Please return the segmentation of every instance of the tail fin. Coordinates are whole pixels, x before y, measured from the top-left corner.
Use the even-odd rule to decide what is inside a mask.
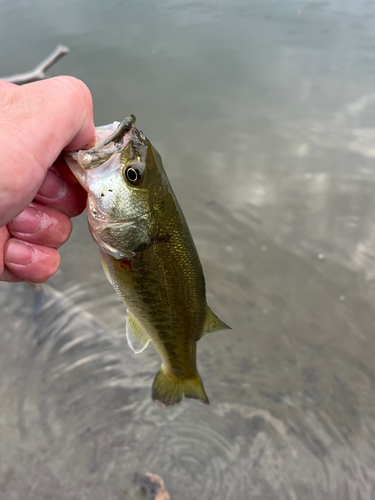
[[[194,379],[183,379],[178,377],[163,365],[162,365],[157,374],[154,380],[152,388],[152,399],[157,405],[163,408],[174,405],[181,402],[183,396],[195,399],[204,404],[209,404],[208,398],[204,390],[203,383],[198,373]]]

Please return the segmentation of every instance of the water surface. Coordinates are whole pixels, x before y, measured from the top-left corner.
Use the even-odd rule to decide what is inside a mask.
[[[160,360],[152,346],[136,357],[124,341],[125,309],[102,273],[98,251],[89,234],[85,216],[76,219],[72,238],[61,250],[62,266],[47,287],[36,289],[23,285],[0,285],[1,328],[0,343],[0,499],[136,499],[142,495],[133,478],[148,471],[161,476],[173,500],[375,499],[375,165],[375,3],[371,1],[245,1],[185,2],[181,0],[92,1],[0,0],[1,75],[30,70],[61,41],[72,50],[49,74],[70,74],[84,80],[93,93],[96,124],[105,124],[134,112],[139,126],[158,149],[193,234],[205,271],[210,306],[234,330],[208,335],[198,343],[198,364],[212,405],[207,408],[188,400],[166,412],[152,405],[149,391]]]

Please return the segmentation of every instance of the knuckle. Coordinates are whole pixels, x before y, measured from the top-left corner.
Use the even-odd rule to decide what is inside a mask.
[[[16,88],[7,88],[1,89],[0,94],[0,105],[5,107],[7,106],[11,107],[12,106],[19,101],[20,97],[19,87],[14,87]]]
[[[31,281],[35,283],[44,283],[56,273],[59,267],[60,263],[60,255],[57,250],[51,251],[51,252],[51,253],[47,263],[41,267],[40,267],[34,271]]]
[[[72,92],[74,98],[78,97],[80,101],[84,100],[85,104],[92,103],[92,98],[90,90],[87,86],[83,81],[71,76],[59,76],[54,78],[55,82],[64,87],[64,89],[69,90]]]
[[[72,231],[72,223],[69,217],[66,216],[66,220],[65,222],[61,224],[62,230],[61,228],[57,236],[57,245],[55,246],[59,247],[66,243],[70,236]]]

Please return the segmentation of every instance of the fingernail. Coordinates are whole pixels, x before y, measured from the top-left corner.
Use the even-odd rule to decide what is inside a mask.
[[[5,258],[6,263],[9,263],[21,265],[28,265],[33,261],[34,257],[34,250],[32,246],[26,244],[19,241],[11,241],[8,246],[6,253]]]
[[[54,199],[59,197],[65,189],[66,186],[64,180],[59,176],[52,170],[49,170],[45,178],[43,183],[38,192],[38,194],[46,198],[50,199]]]
[[[8,224],[9,229],[14,232],[19,232],[23,233],[32,234],[38,232],[41,226],[42,216],[41,212],[31,206],[29,206],[14,219]]]

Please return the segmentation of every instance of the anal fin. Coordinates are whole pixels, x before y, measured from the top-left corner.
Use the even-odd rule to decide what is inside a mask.
[[[229,329],[231,329],[232,328],[218,318],[211,310],[208,305],[206,308],[206,317],[202,335],[201,336],[201,337],[212,332]]]
[[[136,318],[132,314],[128,309],[127,313],[126,330],[127,339],[129,346],[135,353],[139,353],[143,351],[148,345],[150,341],[150,338],[146,331]]]

